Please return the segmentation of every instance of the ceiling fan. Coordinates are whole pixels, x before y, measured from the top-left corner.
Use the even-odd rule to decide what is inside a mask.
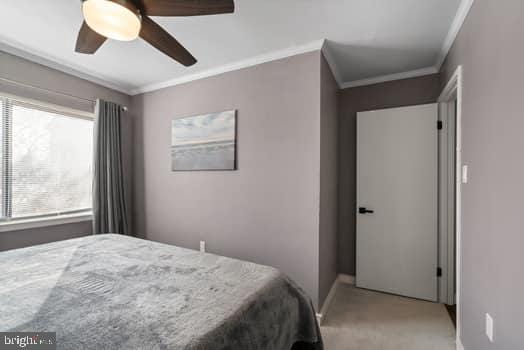
[[[234,13],[234,0],[81,0],[84,21],[79,32],[75,52],[87,54],[94,54],[98,49],[108,38],[123,41],[130,41],[140,37],[159,50],[185,66],[191,66],[197,62],[190,52],[183,47],[178,41],[148,16],[194,16]]]

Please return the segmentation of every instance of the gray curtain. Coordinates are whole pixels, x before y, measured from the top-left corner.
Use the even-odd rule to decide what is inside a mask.
[[[97,100],[96,107],[96,116],[94,128],[94,165],[93,188],[93,234],[112,233],[129,234],[129,228],[124,189],[122,151],[122,140],[121,129],[122,107],[114,103],[101,100]]]

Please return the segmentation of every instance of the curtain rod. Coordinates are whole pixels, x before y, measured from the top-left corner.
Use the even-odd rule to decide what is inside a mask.
[[[94,100],[89,99],[65,93],[59,91],[53,90],[48,89],[37,86],[24,83],[9,79],[1,77],[0,76],[0,80],[8,83],[25,87],[52,93],[63,96],[91,103],[96,104],[96,101]],[[121,106],[124,111],[128,110],[127,106]]]

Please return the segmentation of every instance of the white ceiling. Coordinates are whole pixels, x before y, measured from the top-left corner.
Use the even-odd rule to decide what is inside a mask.
[[[93,56],[74,53],[76,37],[82,18],[80,0],[2,0],[0,6],[0,49],[42,62],[70,72],[72,69],[103,83],[128,93],[136,93],[251,64],[319,48],[322,41],[326,39],[326,53],[341,86],[349,86],[356,81],[367,81],[371,78],[407,72],[429,72],[439,65],[443,51],[451,44],[450,38],[457,29],[457,12],[460,16],[461,0],[235,0],[236,12],[229,15],[177,18],[154,18],[160,24],[180,41],[199,61],[195,66],[187,68],[177,63],[142,41],[126,42],[109,41]]]

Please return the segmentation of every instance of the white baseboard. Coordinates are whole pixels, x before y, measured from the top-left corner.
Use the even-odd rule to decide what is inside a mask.
[[[338,280],[342,283],[354,285],[355,283],[355,276],[351,275],[343,274],[339,274],[338,276]]]
[[[316,314],[319,324],[322,324],[323,320],[324,320],[330,305],[336,293],[338,287],[341,283],[345,284],[349,284],[353,285],[355,280],[354,276],[347,275],[343,274],[339,274],[335,280],[321,308],[319,313]]]
[[[339,282],[337,277],[333,283],[327,296],[320,310],[320,312],[316,314],[319,324],[323,324],[322,323],[325,318],[324,316],[327,314],[327,311],[335,295],[338,285]]]
[[[457,338],[456,343],[456,350],[465,350],[463,345],[460,339],[461,338]]]

